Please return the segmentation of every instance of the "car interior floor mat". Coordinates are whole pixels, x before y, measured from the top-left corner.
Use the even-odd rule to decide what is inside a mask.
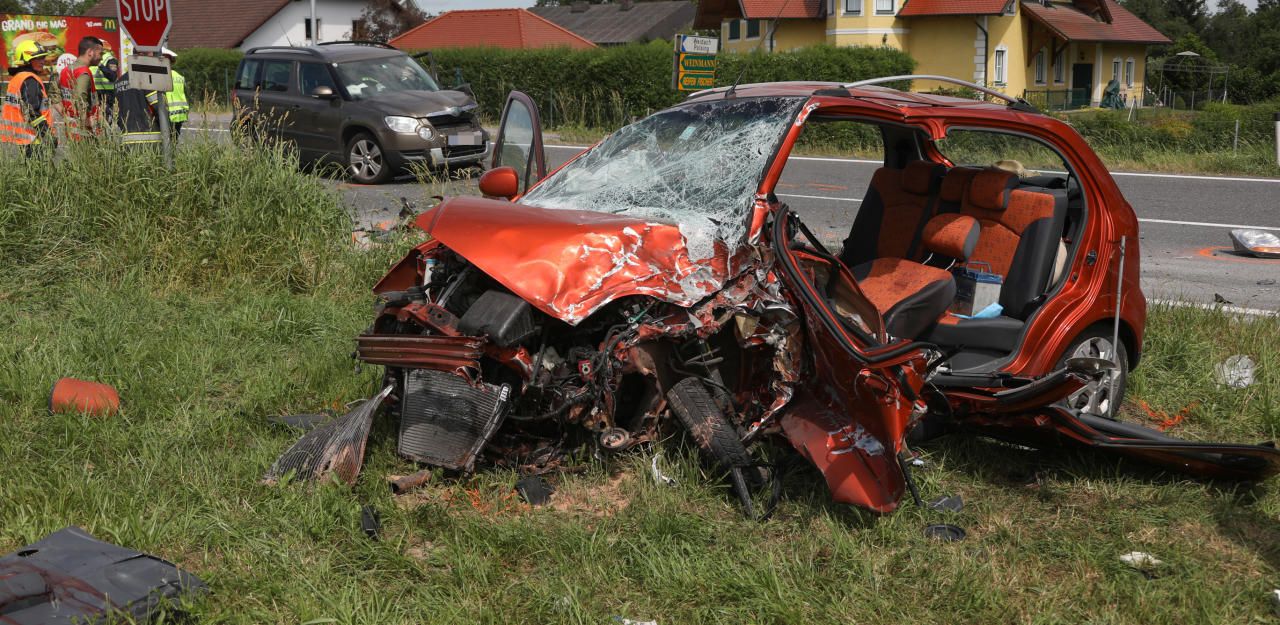
[[[79,527],[67,527],[0,559],[0,622],[9,625],[75,625],[117,623],[149,623],[169,610],[181,610],[181,601],[192,599],[207,592],[207,586],[194,575],[180,570],[165,560],[130,549],[97,540]]]
[[[388,385],[376,396],[362,403],[346,415],[329,422],[306,433],[277,459],[263,478],[266,483],[275,483],[291,472],[297,480],[322,480],[331,473],[346,484],[353,485],[362,467],[365,448],[375,414],[394,387]]]

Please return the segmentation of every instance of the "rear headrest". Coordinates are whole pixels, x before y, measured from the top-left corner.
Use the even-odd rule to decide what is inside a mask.
[[[975,175],[969,187],[968,198],[970,203],[977,208],[998,211],[1002,211],[1007,207],[1012,189],[1017,186],[1019,179],[1016,174],[996,169],[984,169]]]
[[[969,167],[956,167],[947,172],[942,181],[939,197],[942,201],[958,204],[962,202],[966,188],[975,175],[982,170]]]
[[[917,160],[907,164],[903,172],[903,188],[906,192],[918,195],[929,195],[934,179],[942,173],[944,166],[929,161]]]
[[[980,226],[977,220],[973,217],[956,213],[944,213],[934,217],[926,224],[923,235],[923,243],[926,249],[936,254],[966,262],[973,252],[979,238]]]

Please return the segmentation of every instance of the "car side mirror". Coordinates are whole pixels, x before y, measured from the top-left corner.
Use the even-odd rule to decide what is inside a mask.
[[[337,95],[332,87],[323,85],[314,88],[310,93],[312,97],[320,99],[334,99]]]
[[[519,177],[515,169],[509,166],[502,166],[487,171],[479,179],[479,190],[487,197],[500,197],[510,200],[519,194]]]

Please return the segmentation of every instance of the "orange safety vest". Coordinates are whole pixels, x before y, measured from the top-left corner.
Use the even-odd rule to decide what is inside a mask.
[[[97,116],[96,95],[96,88],[93,82],[93,77],[91,68],[87,66],[73,70],[69,65],[62,70],[59,76],[59,84],[66,126],[73,139],[79,135],[79,122],[80,118],[75,106],[74,97],[75,84],[80,74],[88,74],[90,78],[90,86],[89,101],[91,105],[88,118],[92,120]]]
[[[42,124],[48,127],[52,120],[52,115],[47,104],[47,95],[43,83],[35,73],[27,71],[19,73],[11,78],[7,88],[0,118],[0,143],[10,143],[18,145],[30,145],[37,142],[37,127]],[[40,84],[41,92],[44,97],[38,120],[28,122],[26,107],[21,94],[23,83],[30,78],[35,78]]]

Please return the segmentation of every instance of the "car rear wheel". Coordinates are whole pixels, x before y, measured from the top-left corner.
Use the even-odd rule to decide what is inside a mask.
[[[1108,329],[1098,328],[1087,331],[1073,342],[1064,353],[1058,364],[1059,368],[1063,367],[1068,359],[1082,357],[1099,358],[1117,363],[1118,368],[1108,372],[1071,395],[1063,402],[1064,406],[1087,413],[1115,420],[1119,414],[1126,390],[1129,365],[1127,351],[1123,342],[1114,343],[1112,334]]]
[[[363,184],[378,184],[384,182],[390,178],[391,168],[381,147],[373,136],[367,133],[358,133],[349,140],[346,146],[346,163],[347,173],[353,181]]]

